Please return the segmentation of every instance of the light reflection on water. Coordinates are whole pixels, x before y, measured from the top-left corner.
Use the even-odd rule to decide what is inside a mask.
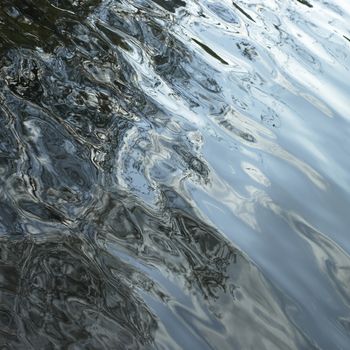
[[[349,150],[350,33],[348,27],[350,8],[346,1],[300,0],[254,2],[250,1],[114,0],[2,0],[0,10],[0,346],[15,349],[348,349],[350,342],[350,241],[348,237],[350,193]]]

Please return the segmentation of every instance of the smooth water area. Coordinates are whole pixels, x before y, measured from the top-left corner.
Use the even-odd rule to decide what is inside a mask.
[[[0,349],[210,349],[229,350],[350,349],[350,1],[344,0],[94,0],[0,0]]]

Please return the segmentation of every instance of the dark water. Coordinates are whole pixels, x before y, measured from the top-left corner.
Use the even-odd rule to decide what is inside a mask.
[[[173,0],[0,0],[0,349],[279,349],[350,349],[350,71],[350,3],[345,0],[269,0],[263,1]]]

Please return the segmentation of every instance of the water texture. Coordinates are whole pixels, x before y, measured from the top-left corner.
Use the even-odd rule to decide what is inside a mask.
[[[350,104],[350,3],[345,0],[236,0],[0,0],[0,349],[252,349],[257,350],[322,349],[327,350],[350,349]]]

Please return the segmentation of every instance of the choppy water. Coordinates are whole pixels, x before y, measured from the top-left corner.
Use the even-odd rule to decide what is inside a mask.
[[[182,0],[0,0],[0,344],[2,349],[283,349],[350,349],[350,105],[350,3],[345,0],[268,0],[264,1]]]

